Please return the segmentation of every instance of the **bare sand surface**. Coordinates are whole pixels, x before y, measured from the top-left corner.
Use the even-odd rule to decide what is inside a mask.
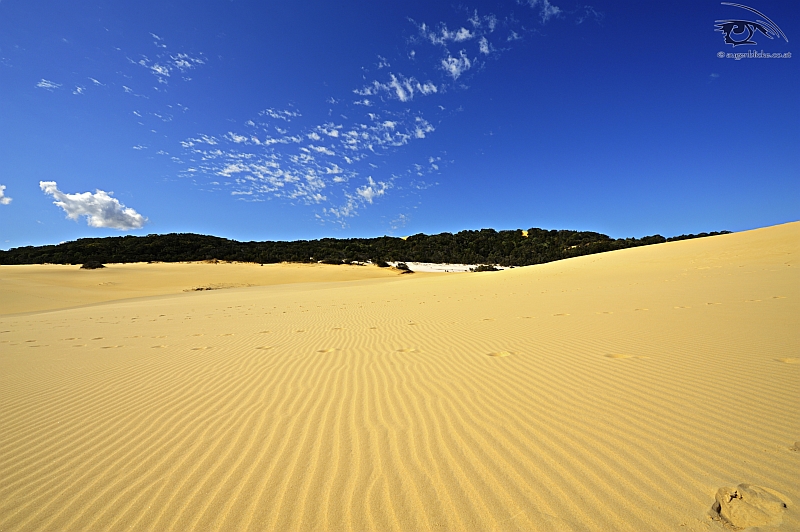
[[[105,268],[85,271],[74,265],[51,265],[0,266],[0,315],[32,312],[89,305],[103,302],[142,297],[160,296],[198,290],[209,290],[282,284],[333,282],[394,277],[392,270],[344,264],[333,269],[326,265],[289,263],[260,265],[252,263],[198,262],[194,263],[154,263],[108,264]]]
[[[80,272],[64,267],[0,267],[0,451],[0,530],[472,530],[679,531],[753,527],[757,530],[800,530],[800,334],[800,222],[751,231],[613,252],[502,272],[406,275],[364,266],[345,279],[343,266],[135,265]],[[183,292],[203,282],[241,286],[223,290]],[[272,281],[252,279],[272,267]],[[208,277],[203,268],[217,268],[220,277]],[[78,272],[84,285],[70,284]]]

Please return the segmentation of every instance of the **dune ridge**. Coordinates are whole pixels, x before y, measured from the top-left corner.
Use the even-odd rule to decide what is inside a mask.
[[[0,530],[724,530],[712,507],[719,489],[747,483],[780,494],[787,505],[775,530],[797,530],[800,456],[793,444],[800,438],[800,365],[781,361],[798,358],[800,223],[740,233],[627,250],[484,274],[391,276],[184,293],[0,318]]]

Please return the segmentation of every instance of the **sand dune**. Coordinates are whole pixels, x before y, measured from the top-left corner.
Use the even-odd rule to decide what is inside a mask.
[[[396,275],[391,270],[351,265],[344,265],[333,268],[319,264],[269,264],[263,266],[251,263],[154,263],[110,264],[104,269],[84,270],[72,265],[46,265],[0,266],[0,315],[60,309],[134,298],[160,296],[198,290],[209,290],[281,284],[333,282],[353,280],[387,278]]]
[[[603,531],[724,530],[723,525],[775,527],[761,530],[799,530],[800,398],[800,222],[736,234],[664,244],[491,273],[406,275],[365,267],[343,279],[337,265],[307,271],[275,266],[270,282],[234,272],[235,265],[214,265],[221,277],[201,281],[261,286],[183,293],[207,265],[143,265],[127,267],[113,282],[139,288],[100,299],[92,286],[66,291],[68,269],[52,274],[50,290],[37,277],[44,267],[16,267],[11,289],[7,266],[0,271],[0,432],[0,530],[592,530]],[[146,266],[182,270],[180,282],[154,281]]]

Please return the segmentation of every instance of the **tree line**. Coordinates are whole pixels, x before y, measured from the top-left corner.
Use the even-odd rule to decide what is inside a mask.
[[[405,238],[389,237],[340,239],[326,238],[317,240],[242,242],[211,236],[186,233],[176,233],[160,235],[84,238],[55,245],[19,247],[0,252],[0,265],[31,264],[82,264],[92,261],[102,263],[169,262],[216,260],[248,262],[265,264],[283,262],[322,262],[332,264],[356,262],[419,262],[475,264],[495,264],[503,266],[525,266],[596,253],[673,241],[724,234],[728,231],[684,235],[668,238],[658,235],[635,238],[614,239],[606,235],[594,232],[530,228],[526,231],[483,229],[431,235],[418,234]]]

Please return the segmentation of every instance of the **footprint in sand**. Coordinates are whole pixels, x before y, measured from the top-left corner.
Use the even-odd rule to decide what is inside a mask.
[[[121,345],[112,345],[110,346],[103,346],[100,348],[105,349],[110,349],[124,347]]]
[[[397,349],[396,352],[407,353],[411,353],[416,352],[418,351],[414,348],[399,348],[401,349]]]
[[[295,330],[296,333],[300,333],[305,332],[305,330]]]
[[[483,319],[481,320],[483,321],[497,321],[493,318],[485,318]]]
[[[710,302],[706,303],[706,305],[720,305],[723,303],[717,302]]]
[[[222,337],[228,336],[232,336],[235,334],[233,333],[227,333],[223,334],[218,335]]]
[[[536,317],[532,316],[521,316],[518,318],[523,319],[533,319]]]
[[[198,336],[202,336],[205,334],[201,333],[196,334],[191,335],[191,336],[200,337]]]
[[[688,309],[692,307],[687,306],[676,306],[673,308],[678,309]]]
[[[92,340],[101,340],[105,338],[103,337],[97,337],[95,338],[90,339]]]
[[[595,313],[597,314],[613,314],[613,312],[609,311],[602,311],[600,312]]]
[[[192,350],[205,350],[211,348],[208,346],[200,346],[202,347],[196,347],[190,349]]]
[[[154,345],[156,346],[151,346],[151,348],[164,348],[168,346],[165,345]]]
[[[792,357],[788,357],[786,358],[782,358],[776,359],[777,361],[782,362],[788,364],[800,364],[800,358]]]
[[[76,344],[71,347],[84,347],[88,344]]]
[[[717,491],[712,509],[712,516],[737,529],[762,526],[776,526],[783,523],[783,513],[787,510],[789,501],[787,497],[773,490],[750,484],[740,484],[735,488],[723,487]]]
[[[553,316],[568,316],[571,314],[567,313],[556,313],[558,314],[553,314]]]
[[[329,349],[325,349],[317,350],[318,353],[329,353],[335,351],[335,349],[331,348],[327,348]]]
[[[507,351],[501,351],[497,352],[489,353],[487,355],[491,357],[501,358],[502,357],[506,357],[510,356],[515,353]]]
[[[762,300],[758,299],[753,299],[749,300],[745,300],[744,302],[759,302]]]
[[[637,308],[633,310],[637,311],[647,311],[650,309],[646,308]]]
[[[773,296],[772,299],[784,299],[787,297],[785,296]]]
[[[627,359],[634,358],[641,359],[648,358],[640,355],[634,355],[618,353],[611,353],[613,354],[608,354],[604,355],[605,357],[613,359]]]
[[[257,346],[259,347],[255,347],[255,349],[262,350],[268,350],[273,348],[273,346]]]
[[[38,341],[34,339],[35,340],[30,340],[24,341],[27,343],[32,343]]]
[[[265,330],[267,331],[260,331],[256,334],[267,334],[271,332],[272,331]]]
[[[74,338],[67,338],[61,339],[64,341],[73,341],[78,339],[76,338],[72,337]]]
[[[379,328],[377,327],[371,327],[368,329],[372,330],[376,330]]]

